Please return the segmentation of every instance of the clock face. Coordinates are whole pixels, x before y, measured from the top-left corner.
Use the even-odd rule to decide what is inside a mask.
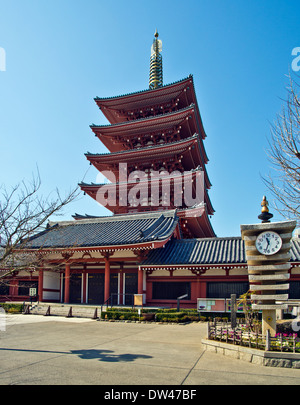
[[[272,231],[265,231],[258,235],[256,241],[256,249],[262,254],[267,255],[271,255],[277,253],[280,249],[282,245],[282,240],[281,238],[276,232]]]

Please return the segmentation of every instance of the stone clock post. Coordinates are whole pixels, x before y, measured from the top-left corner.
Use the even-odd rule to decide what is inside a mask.
[[[287,303],[283,303],[288,299],[288,293],[282,293],[290,288],[287,282],[290,276],[288,272],[290,268],[290,242],[292,233],[296,226],[296,221],[284,221],[271,223],[270,218],[274,217],[269,212],[266,197],[263,197],[262,206],[262,212],[258,217],[263,223],[250,225],[241,225],[241,234],[245,244],[246,256],[248,267],[248,272],[251,295],[251,300],[253,300],[252,309],[257,310],[262,310],[262,333],[265,335],[268,328],[272,337],[276,334],[276,309],[287,309]]]

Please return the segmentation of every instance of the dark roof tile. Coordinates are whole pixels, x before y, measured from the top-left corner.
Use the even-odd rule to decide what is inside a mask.
[[[176,214],[176,210],[168,211],[126,215],[88,219],[84,219],[77,221],[64,221],[53,224],[46,230],[32,237],[25,246],[33,249],[42,248],[84,247],[99,246],[124,245],[143,243],[151,241],[162,241],[168,239],[174,231],[178,221]]]
[[[210,265],[217,264],[247,264],[246,259],[244,243],[241,237],[226,237],[222,238],[185,239],[177,240],[173,240],[167,243],[164,247],[150,251],[148,257],[143,261],[142,265],[177,265],[182,264],[199,265],[206,264]],[[293,238],[291,246],[291,261],[295,262],[300,261],[300,238]]]

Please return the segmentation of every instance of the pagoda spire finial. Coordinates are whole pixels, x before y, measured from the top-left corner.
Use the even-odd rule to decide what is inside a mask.
[[[150,65],[149,86],[150,89],[154,89],[163,86],[163,78],[162,57],[161,53],[162,49],[162,41],[158,39],[159,34],[158,33],[157,29],[156,29],[153,42],[151,49]]]

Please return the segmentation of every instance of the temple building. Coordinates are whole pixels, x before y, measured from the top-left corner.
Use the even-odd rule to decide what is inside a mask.
[[[40,301],[91,304],[132,305],[134,294],[142,294],[144,306],[176,306],[178,296],[186,295],[181,305],[195,308],[198,298],[229,298],[231,293],[242,294],[248,290],[248,277],[244,243],[240,237],[217,238],[210,221],[214,211],[209,195],[211,185],[206,168],[208,161],[204,145],[206,136],[197,101],[193,75],[171,84],[163,85],[162,44],[156,31],[151,49],[149,84],[149,89],[133,93],[105,98],[95,97],[95,102],[108,121],[108,125],[91,125],[91,130],[107,148],[109,153],[85,153],[87,161],[110,181],[104,184],[79,184],[83,192],[107,208],[112,214],[104,217],[76,214],[71,221],[50,222],[44,231],[33,236],[27,243],[27,251],[41,255],[40,267],[34,271],[24,271],[11,275],[8,284],[0,287],[0,301],[28,299],[29,287],[36,286]],[[300,298],[300,238],[294,238],[292,244],[290,297]]]

